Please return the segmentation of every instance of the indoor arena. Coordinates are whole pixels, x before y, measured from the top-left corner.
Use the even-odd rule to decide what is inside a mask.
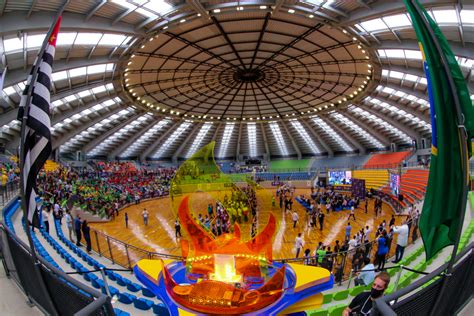
[[[474,273],[472,156],[474,129],[474,2],[445,0],[275,0],[217,1],[209,0],[0,0],[0,259],[0,314],[17,316],[46,315],[292,315],[297,316],[408,315],[473,315]]]

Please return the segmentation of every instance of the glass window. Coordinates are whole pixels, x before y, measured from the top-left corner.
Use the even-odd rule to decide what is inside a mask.
[[[399,14],[395,15],[383,17],[384,22],[391,28],[393,28],[411,26],[411,23],[406,14]]]
[[[13,37],[15,38],[5,39],[3,43],[4,45],[4,49],[6,53],[14,51],[23,50],[23,37],[19,38],[17,37]]]
[[[102,33],[78,33],[78,34],[74,43],[74,45],[95,45],[98,43],[102,36]]]
[[[365,21],[360,23],[360,24],[365,30],[369,32],[374,31],[385,29],[387,29],[387,25],[379,18],[376,18],[376,19]]]

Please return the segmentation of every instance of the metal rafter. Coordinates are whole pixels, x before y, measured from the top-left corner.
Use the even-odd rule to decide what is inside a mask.
[[[218,20],[213,16],[212,15],[211,19],[218,29],[221,34],[227,42],[228,44],[231,48],[233,52],[237,57],[239,60],[243,70],[248,68],[246,66],[232,42],[225,31],[224,30]]]

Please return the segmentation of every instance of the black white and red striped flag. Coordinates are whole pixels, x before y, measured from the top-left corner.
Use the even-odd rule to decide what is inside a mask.
[[[33,215],[38,212],[36,205],[37,189],[36,180],[39,172],[52,152],[51,133],[50,129],[51,125],[50,114],[50,91],[52,79],[52,68],[56,47],[56,43],[61,21],[61,15],[55,23],[50,36],[45,41],[44,49],[41,50],[35,62],[27,81],[27,84],[20,101],[18,116],[23,125],[22,137],[20,146],[23,146],[21,160],[21,172],[23,196],[25,200],[25,212],[29,221],[33,223]]]

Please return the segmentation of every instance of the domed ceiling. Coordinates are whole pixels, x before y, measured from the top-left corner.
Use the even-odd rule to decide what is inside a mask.
[[[264,158],[326,156],[366,153],[370,151],[411,146],[413,142],[429,144],[431,132],[426,80],[422,66],[421,56],[410,20],[401,1],[342,0],[272,1],[231,1],[93,0],[69,0],[66,5],[53,68],[52,113],[53,147],[72,159],[78,155],[111,159],[182,160],[210,141],[216,140],[216,156],[221,159],[241,160],[250,157]],[[46,32],[63,1],[6,0],[0,3],[1,68],[8,67],[0,105],[0,142],[11,152],[16,152],[20,128],[16,113],[24,82]],[[444,32],[456,55],[471,93],[473,89],[474,5],[456,1],[422,1]]]

